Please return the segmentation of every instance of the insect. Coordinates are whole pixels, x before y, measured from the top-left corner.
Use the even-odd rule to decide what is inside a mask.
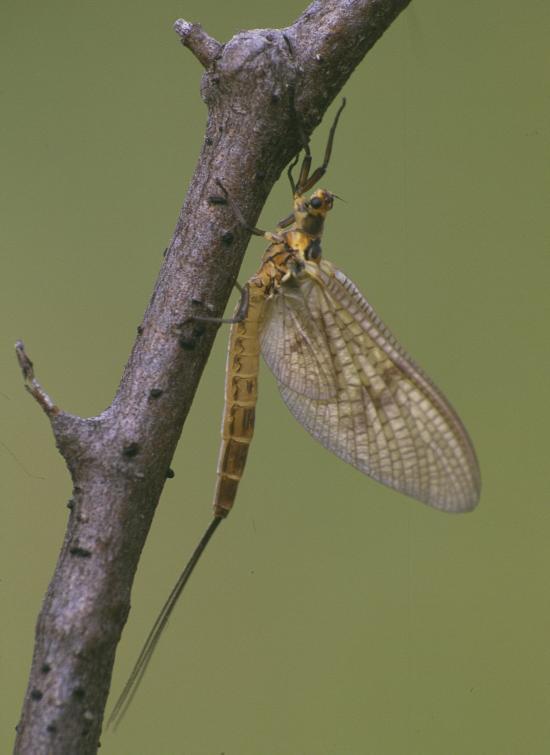
[[[477,505],[480,489],[480,473],[474,449],[462,422],[444,396],[406,353],[353,283],[322,255],[321,242],[325,218],[333,206],[334,195],[323,188],[305,196],[322,177],[328,166],[338,119],[345,104],[344,99],[331,128],[322,165],[310,174],[312,158],[307,145],[297,184],[291,177],[298,155],[288,170],[293,193],[293,211],[273,233],[250,229],[270,241],[257,273],[246,283],[237,315],[231,322],[225,385],[225,401],[213,518],[157,618],[108,723],[119,721],[131,702],[173,608],[211,536],[233,506],[253,434],[260,352],[276,377],[282,398],[296,419],[329,450],[374,479],[440,510],[465,513]]]

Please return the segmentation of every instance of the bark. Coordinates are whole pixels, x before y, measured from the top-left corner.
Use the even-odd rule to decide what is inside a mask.
[[[254,225],[275,180],[317,124],[358,63],[410,0],[319,0],[312,3],[290,28],[242,31],[224,45],[209,37],[198,25],[179,20],[174,30],[205,67],[200,93],[208,107],[208,122],[201,154],[152,295],[112,405],[98,417],[82,418],[60,410],[36,381],[32,365],[20,342],[17,351],[27,388],[48,415],[58,448],[65,460],[73,481],[70,517],[62,549],[37,622],[34,655],[15,746],[15,753],[39,755],[45,753],[86,755],[97,750],[117,644],[129,611],[130,592],[138,561],[169,469],[170,463],[214,339],[218,325],[188,320],[194,315],[221,316],[237,276],[250,235],[227,203],[220,202],[220,180],[250,225]]]

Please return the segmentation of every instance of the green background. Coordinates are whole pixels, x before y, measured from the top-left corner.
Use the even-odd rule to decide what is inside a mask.
[[[546,2],[447,3],[417,0],[382,38],[344,88],[347,101],[326,186],[346,199],[335,208],[326,231],[324,254],[351,276],[399,338],[456,405],[475,442],[483,474],[483,495],[477,512],[459,518],[442,514],[373,483],[314,443],[284,408],[267,368],[262,371],[256,435],[234,513],[219,531],[173,618],[134,704],[118,732],[102,734],[103,755],[538,755],[548,752],[550,737],[550,616],[549,353],[548,154],[550,101],[544,87],[550,9]],[[206,111],[199,95],[201,68],[170,28],[178,16],[199,22],[222,42],[243,28],[289,25],[302,9],[302,2],[89,2],[4,0],[0,14],[2,133],[0,464],[2,492],[1,561],[1,751],[10,750],[31,657],[34,623],[64,533],[70,484],[44,416],[23,389],[12,351],[15,339],[23,337],[41,380],[62,408],[89,417],[109,405],[156,277],[202,142]],[[226,332],[221,330],[173,463],[177,477],[168,482],[138,571],[130,619],[117,656],[113,692],[118,694],[158,609],[210,517],[222,404]],[[269,228],[289,210],[289,185],[281,179],[259,222]],[[252,240],[240,280],[256,269],[263,245]],[[313,140],[317,155],[324,142],[334,106]]]

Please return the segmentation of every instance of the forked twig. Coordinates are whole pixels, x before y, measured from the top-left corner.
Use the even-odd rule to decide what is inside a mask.
[[[46,414],[50,416],[59,413],[59,409],[52,400],[48,394],[42,387],[35,377],[33,363],[27,354],[22,340],[18,340],[15,345],[16,354],[23,376],[26,390],[32,395],[42,408]]]

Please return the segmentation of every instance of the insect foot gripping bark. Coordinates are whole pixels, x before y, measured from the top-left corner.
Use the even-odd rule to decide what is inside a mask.
[[[109,721],[119,721],[132,699],[175,604],[214,531],[231,510],[244,469],[254,425],[260,351],[277,379],[279,390],[290,411],[317,441],[348,463],[378,481],[445,512],[467,512],[477,505],[480,489],[480,472],[473,447],[465,428],[449,402],[407,354],[354,284],[322,255],[321,242],[325,218],[332,208],[334,195],[324,188],[308,193],[324,174],[331,155],[335,129],[345,101],[339,110],[330,131],[322,165],[310,174],[311,156],[307,146],[297,184],[288,170],[293,193],[293,211],[273,233],[252,229],[270,242],[256,274],[246,283],[238,316],[232,321],[227,360],[222,437],[214,502],[214,517],[160,613]]]

